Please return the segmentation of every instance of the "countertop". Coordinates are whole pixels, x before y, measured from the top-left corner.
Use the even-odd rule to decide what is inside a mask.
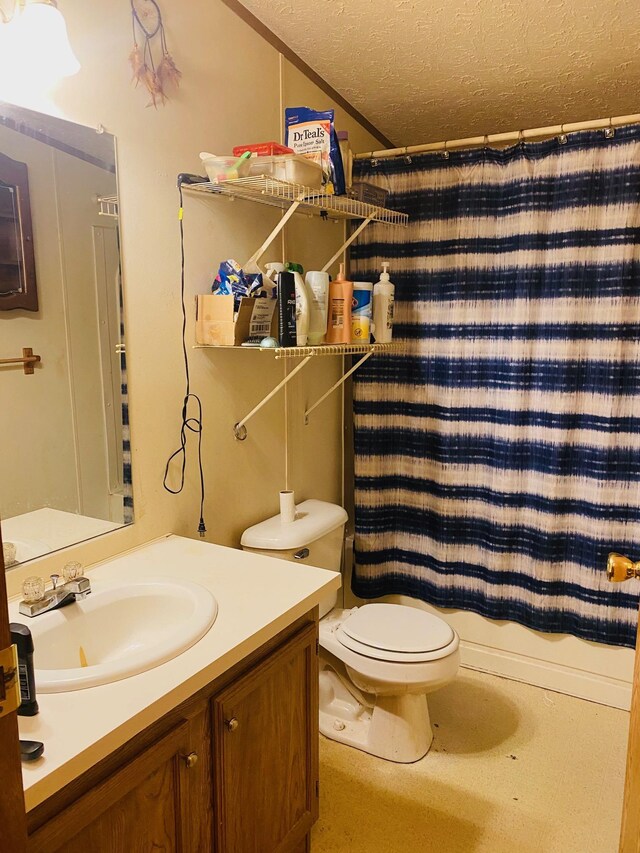
[[[174,659],[141,674],[106,685],[63,693],[38,695],[40,712],[36,717],[18,717],[21,738],[45,742],[45,753],[41,759],[22,767],[27,812],[240,661],[319,603],[324,596],[340,587],[340,575],[330,571],[171,535],[86,570],[89,578],[128,581],[148,577],[177,578],[201,584],[215,595],[219,608],[215,624],[200,641]]]

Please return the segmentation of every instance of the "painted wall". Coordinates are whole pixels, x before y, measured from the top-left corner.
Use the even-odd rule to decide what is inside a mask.
[[[184,390],[181,332],[177,173],[200,171],[199,151],[227,152],[237,143],[282,138],[282,102],[328,107],[328,99],[218,0],[187,3],[168,0],[162,4],[170,47],[183,74],[182,86],[165,108],[146,108],[147,96],[132,86],[127,58],[131,49],[130,4],[125,0],[99,0],[90,4],[68,1],[60,4],[83,71],[61,84],[53,99],[61,117],[92,126],[100,123],[117,137],[134,482],[135,525],[10,572],[7,579],[14,592],[25,574],[49,574],[70,557],[92,563],[170,532],[197,536],[199,501],[195,445],[192,437],[185,490],[173,497],[161,486],[166,458],[179,446],[180,412]],[[247,259],[281,216],[271,208],[222,199],[204,200],[185,194],[186,297],[191,388],[203,400],[203,448],[207,492],[205,510],[208,541],[237,546],[243,528],[277,511],[279,491],[288,479],[300,498],[341,499],[341,405],[337,395],[317,410],[309,427],[303,426],[303,407],[335,381],[341,368],[338,358],[316,359],[292,383],[287,398],[290,418],[285,419],[285,395],[275,398],[249,423],[249,438],[241,444],[233,438],[232,428],[282,377],[288,366],[263,353],[191,350],[195,294],[207,291],[221,258]],[[342,242],[343,226],[304,218],[287,235],[285,254],[312,269],[330,257]],[[340,125],[351,132],[354,148],[370,149],[380,143],[341,114]],[[265,259],[281,260],[282,245],[275,245]]]

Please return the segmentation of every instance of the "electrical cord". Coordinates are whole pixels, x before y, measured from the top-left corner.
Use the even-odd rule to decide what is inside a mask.
[[[199,536],[204,537],[206,530],[204,518],[205,483],[202,459],[202,403],[199,397],[190,391],[190,375],[186,341],[186,332],[187,320],[185,300],[185,259],[183,213],[183,193],[182,186],[183,182],[191,183],[190,176],[179,174],[177,181],[177,185],[179,193],[179,211],[178,215],[180,236],[181,270],[182,343],[185,377],[185,394],[181,410],[180,447],[170,455],[166,463],[163,481],[163,488],[172,494],[179,494],[184,490],[187,455],[188,433],[192,432],[198,434],[198,459],[200,482],[200,515],[198,527]],[[172,463],[175,458],[180,458],[180,479],[178,488],[174,489],[168,485],[169,470]],[[197,415],[189,417],[188,410],[191,399],[195,402]]]

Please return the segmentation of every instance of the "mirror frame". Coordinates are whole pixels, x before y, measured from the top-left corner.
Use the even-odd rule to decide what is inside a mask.
[[[38,311],[38,300],[30,200],[27,165],[0,153],[0,184],[15,190],[15,202],[17,209],[17,219],[15,220],[19,237],[17,246],[20,289],[4,293],[0,292],[0,310],[24,309],[31,311]]]

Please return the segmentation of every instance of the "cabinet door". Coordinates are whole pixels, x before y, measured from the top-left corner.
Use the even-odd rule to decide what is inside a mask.
[[[203,754],[195,758],[189,723],[183,722],[136,758],[85,794],[29,837],[29,853],[90,853],[125,853],[148,853],[153,850],[161,850],[167,853],[195,853],[199,849],[193,837],[193,808],[188,794],[194,788],[195,775],[208,765]],[[200,832],[196,821],[195,831]]]
[[[318,709],[317,625],[310,625],[284,644],[260,664],[214,698],[212,702],[213,722],[216,853],[288,853],[299,848],[317,817]]]

